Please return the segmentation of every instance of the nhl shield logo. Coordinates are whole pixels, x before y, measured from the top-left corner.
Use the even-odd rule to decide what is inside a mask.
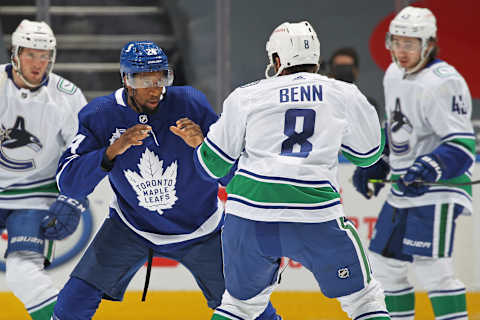
[[[341,279],[345,279],[349,277],[350,276],[349,271],[349,270],[346,266],[345,268],[341,268],[337,270],[337,276]]]
[[[143,114],[142,114],[140,115],[139,116],[139,122],[142,124],[144,124],[148,122],[148,118],[147,115]]]

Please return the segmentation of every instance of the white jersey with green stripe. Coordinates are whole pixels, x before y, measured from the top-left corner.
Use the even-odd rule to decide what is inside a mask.
[[[339,193],[340,187],[337,180],[338,154],[340,150],[353,163],[360,166],[370,166],[378,160],[383,150],[384,141],[376,111],[356,86],[312,73],[298,73],[257,81],[238,88],[225,100],[221,117],[210,129],[205,141],[197,150],[197,158],[204,171],[213,179],[224,176],[238,158],[238,168],[227,188],[228,198],[226,205],[226,213],[257,221],[322,222],[334,219],[344,215]]]
[[[393,180],[406,173],[418,156],[430,153],[442,143],[448,144],[471,157],[475,164],[475,136],[471,122],[472,102],[470,93],[466,82],[456,69],[445,62],[437,59],[432,62],[419,72],[405,77],[403,73],[394,62],[390,65],[384,76],[385,104],[387,120],[388,143],[390,150],[389,161]],[[472,206],[472,186],[432,186],[427,193],[419,197],[404,197],[394,183],[387,200],[392,206],[403,208],[444,203],[458,203],[471,212]],[[452,179],[439,182],[464,183],[471,181],[473,166],[463,175]]]
[[[34,90],[30,90],[17,87],[12,79],[12,65],[0,65],[0,208],[11,209],[48,209],[58,194],[58,190],[55,178],[59,158],[74,137],[78,128],[77,112],[86,104],[86,99],[80,90],[71,82],[51,72],[47,83]]]

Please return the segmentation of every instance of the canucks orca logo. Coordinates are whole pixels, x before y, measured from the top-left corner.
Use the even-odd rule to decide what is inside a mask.
[[[14,149],[23,147],[27,147],[38,153],[43,147],[39,139],[25,129],[25,122],[24,117],[18,116],[13,127],[8,129],[2,124],[0,130],[0,165],[10,170],[19,171],[31,170],[35,168],[35,163],[34,159],[20,160],[10,158],[6,153],[6,149]]]
[[[413,127],[411,123],[408,118],[402,113],[400,99],[396,98],[395,107],[391,114],[388,133],[389,133],[389,137],[391,150],[395,153],[400,154],[406,153],[410,150],[409,141],[410,135],[413,131]]]

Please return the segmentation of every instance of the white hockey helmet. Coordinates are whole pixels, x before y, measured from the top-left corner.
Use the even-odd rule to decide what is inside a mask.
[[[34,85],[28,82],[22,74],[21,69],[19,56],[20,48],[28,48],[51,51],[50,56],[49,65],[48,65],[45,78],[40,85],[41,85],[46,81],[50,72],[52,71],[56,56],[56,39],[52,30],[48,24],[44,22],[37,22],[24,19],[18,26],[12,35],[12,53],[11,60],[13,67],[20,77],[29,87],[38,87],[39,85]]]
[[[281,73],[283,69],[299,65],[311,64],[316,65],[319,63],[320,55],[320,43],[316,33],[308,21],[301,21],[303,22],[293,23],[285,22],[280,25],[274,30],[266,44],[266,49],[269,59],[269,63],[266,68],[265,73],[266,78],[270,78],[269,71],[274,65],[273,54],[277,54],[281,62],[281,66],[273,76],[274,77]]]
[[[423,64],[423,63],[430,53],[428,49],[428,44],[430,40],[435,40],[437,31],[436,18],[430,10],[426,8],[422,8],[407,6],[398,13],[391,22],[386,37],[386,45],[387,49],[392,50],[392,35],[420,38],[421,42],[421,54],[419,63],[411,70],[404,73],[415,73]],[[398,62],[392,52],[392,60],[398,64]]]

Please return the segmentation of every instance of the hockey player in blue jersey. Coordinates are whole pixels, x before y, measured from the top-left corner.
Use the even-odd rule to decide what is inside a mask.
[[[407,276],[409,267],[413,267],[419,284],[428,292],[436,319],[468,319],[466,308],[465,286],[455,275],[452,257],[456,220],[459,215],[472,212],[472,188],[469,184],[475,159],[475,136],[471,122],[472,102],[467,84],[461,75],[449,64],[436,58],[437,44],[435,17],[428,8],[406,7],[391,21],[386,44],[391,53],[392,61],[384,76],[385,101],[389,155],[370,168],[358,168],[354,173],[353,182],[357,190],[366,197],[376,196],[383,185],[376,183],[373,195],[368,186],[368,179],[385,179],[390,171],[392,180],[398,180],[392,186],[377,221],[370,245],[371,261],[377,277],[385,290],[386,302],[392,319],[413,320],[415,315],[415,302],[414,289]]]
[[[211,124],[217,120],[217,116],[202,93],[191,87],[172,86],[173,74],[163,50],[152,42],[130,42],[122,49],[120,57],[120,70],[124,87],[107,96],[96,98],[79,114],[80,126],[77,136],[62,158],[57,175],[57,181],[62,192],[73,197],[85,197],[107,175],[114,192],[109,214],[65,286],[61,291],[54,312],[54,319],[69,320],[91,319],[102,298],[120,301],[132,277],[147,260],[148,255],[157,255],[177,260],[191,271],[206,299],[210,308],[216,308],[220,303],[224,288],[223,268],[220,235],[224,209],[217,197],[218,183],[203,180],[195,170],[193,162],[193,151],[168,129],[180,118],[187,117],[195,121],[182,127],[185,132],[206,132]],[[270,304],[263,312],[262,319],[278,319],[274,309]]]
[[[188,145],[195,147],[195,164],[199,172],[207,178],[215,180],[225,175],[238,160],[238,168],[227,188],[226,215],[222,237],[226,290],[220,305],[211,320],[234,320],[253,319],[265,308],[279,278],[280,257],[286,256],[299,262],[313,273],[322,292],[329,298],[337,298],[350,318],[357,320],[389,320],[382,289],[373,276],[365,251],[354,226],[345,218],[339,192],[340,186],[337,180],[338,154],[340,150],[356,165],[369,166],[378,161],[383,149],[383,140],[376,111],[356,86],[317,74],[320,51],[320,43],[311,24],[304,21],[297,23],[283,23],[274,30],[266,46],[270,62],[266,72],[267,79],[256,81],[235,89],[224,102],[222,116],[210,129],[205,139],[201,136],[187,135],[180,128],[185,124],[181,121],[172,130],[186,141]],[[267,74],[270,69],[274,70],[274,77]]]

